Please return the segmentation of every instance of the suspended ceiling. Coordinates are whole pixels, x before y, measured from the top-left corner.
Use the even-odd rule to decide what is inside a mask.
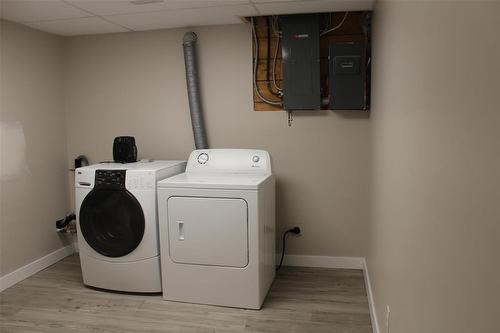
[[[242,17],[251,16],[323,12],[371,10],[375,0],[63,0],[0,0],[0,16],[4,19],[21,23],[39,30],[65,36],[138,31],[195,26],[230,24],[242,23]]]

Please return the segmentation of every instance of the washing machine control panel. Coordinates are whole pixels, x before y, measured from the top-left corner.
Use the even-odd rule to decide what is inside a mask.
[[[154,172],[140,172],[133,170],[129,170],[127,173],[126,184],[126,188],[130,190],[156,190],[156,178]]]
[[[125,170],[96,170],[95,175],[95,188],[99,188],[121,189],[125,188],[125,184],[126,172]]]

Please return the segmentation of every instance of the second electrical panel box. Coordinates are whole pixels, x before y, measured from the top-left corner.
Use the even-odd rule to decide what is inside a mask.
[[[280,20],[282,32],[282,50],[283,72],[283,106],[285,110],[317,110],[321,107],[320,84],[320,63],[319,40],[319,18],[317,14],[307,14],[303,15],[289,15],[281,16]]]
[[[368,107],[367,80],[366,53],[366,48],[364,43],[331,43],[329,50],[329,89],[330,97],[329,106],[331,110],[366,110]]]

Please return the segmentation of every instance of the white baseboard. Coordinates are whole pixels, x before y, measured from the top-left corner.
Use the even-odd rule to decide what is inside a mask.
[[[26,265],[19,268],[12,272],[0,277],[0,292],[27,278],[36,273],[48,267],[66,257],[74,253],[75,249],[74,244],[70,244],[53,252],[48,254],[43,257],[36,260]]]
[[[364,258],[360,257],[344,257],[322,256],[300,255],[284,255],[283,266],[315,267],[328,268],[360,269],[364,269]],[[280,258],[281,254],[276,254],[277,263],[279,263]]]
[[[365,287],[367,294],[369,306],[371,322],[372,324],[372,329],[373,333],[380,333],[380,332],[377,315],[376,314],[375,304],[371,286],[367,264],[365,259],[363,259],[363,266],[365,282]]]
[[[343,257],[321,256],[299,255],[284,255],[283,266],[315,267],[328,268],[360,269],[364,271],[365,286],[367,294],[368,301],[373,333],[380,333],[373,295],[367,266],[365,258],[361,257]],[[278,264],[281,257],[281,254],[276,254],[277,262]]]

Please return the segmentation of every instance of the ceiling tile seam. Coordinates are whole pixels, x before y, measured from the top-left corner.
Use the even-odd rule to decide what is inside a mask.
[[[68,18],[58,19],[41,20],[31,21],[18,21],[19,23],[24,24],[38,23],[53,22],[61,22],[77,20],[91,18],[98,17],[94,15],[93,16],[77,17]]]
[[[123,28],[130,32],[133,32],[136,31],[131,28],[120,24],[109,20],[104,16],[96,16],[109,23]]]
[[[82,8],[70,2],[64,0],[60,1],[84,12],[89,15],[76,17],[55,19],[34,20],[24,21],[17,21],[20,23],[25,24],[46,22],[65,21],[94,17],[100,18],[107,22],[123,28],[129,31],[135,31],[128,27],[119,24],[109,20],[105,17],[111,17],[137,14],[148,13],[186,11],[199,9],[216,8],[236,7],[244,5],[249,5],[256,11],[257,15],[262,15],[255,4],[252,2],[248,2],[239,4],[219,5],[212,5],[199,7],[176,9],[151,10],[147,11],[135,12],[115,14],[105,15],[100,15],[96,14],[91,11]],[[236,15],[238,17],[244,17],[240,16]]]
[[[110,18],[122,16],[132,15],[137,14],[150,13],[173,12],[184,12],[197,9],[220,8],[235,7],[239,7],[245,5],[252,7],[256,11],[257,15],[261,15],[259,11],[250,1],[246,3],[238,4],[222,5],[218,5],[199,7],[195,8],[175,9],[162,10],[142,12],[137,12],[125,14],[114,14],[110,15],[98,16],[104,19],[109,22],[116,24],[114,21],[109,21],[104,18]],[[247,16],[233,15],[243,21],[241,22],[245,22],[244,19]],[[134,30],[129,28],[125,26],[121,26],[131,31],[143,31],[141,30]]]
[[[90,17],[96,17],[101,19],[106,22],[122,28],[126,30],[131,32],[134,31],[134,30],[128,27],[120,25],[120,24],[113,22],[110,21],[102,16],[96,14],[92,12],[85,9],[81,8],[74,4],[66,1],[64,0],[60,0],[64,3],[69,5],[73,7],[81,10],[87,13],[93,15]],[[54,20],[52,21],[56,21],[58,20]]]
[[[232,5],[219,6],[221,5],[213,6],[209,6],[193,8],[179,9],[166,9],[154,11],[141,12],[137,12],[125,14],[115,14],[105,15],[105,17],[111,17],[122,16],[138,14],[151,13],[173,12],[183,12],[192,10],[203,9],[223,8],[234,7],[238,7],[242,5],[236,4],[230,4]],[[250,2],[249,4],[245,4],[245,5],[249,5],[251,6]]]
[[[261,16],[262,15],[258,8],[254,2],[250,2],[251,6],[253,7],[257,14],[257,16]]]
[[[218,5],[208,6],[194,8],[176,9],[170,9],[166,10],[166,9],[154,11],[141,12],[137,12],[125,14],[114,14],[101,16],[95,15],[100,17],[109,22],[116,24],[114,21],[109,21],[105,19],[108,18],[112,19],[114,17],[124,16],[137,14],[150,13],[173,12],[184,12],[197,9],[220,8],[235,7],[239,7],[245,5],[252,7],[256,11],[257,15],[260,15],[258,10],[252,3],[249,2],[242,4]],[[134,30],[125,26],[121,26],[131,31],[143,31],[141,30]],[[236,17],[242,19],[242,22],[244,22],[244,16],[234,15]]]
[[[28,21],[30,22],[17,22],[19,23],[27,25],[35,23],[39,23],[58,22],[73,21],[75,20],[93,18],[97,18],[102,19],[102,20],[115,26],[123,28],[127,30],[128,31],[132,32],[136,31],[127,27],[119,25],[119,24],[112,22],[109,21],[102,17],[95,15],[94,16],[90,16],[74,18],[60,19],[50,20]]]
[[[82,16],[66,18],[52,19],[35,20],[31,20],[25,21],[24,20],[20,21],[14,21],[16,22],[24,24],[29,23],[48,22],[55,21],[61,21],[70,20],[87,18],[97,16],[93,14],[90,15]],[[85,13],[89,14],[88,12]]]
[[[150,13],[180,11],[184,11],[200,9],[217,8],[236,7],[246,5],[252,6],[256,11],[257,9],[253,3],[249,2],[237,4],[217,5],[219,4],[210,5],[206,5],[199,7],[182,8],[172,9],[148,10],[113,14],[99,15],[78,6],[65,0],[60,0],[88,13],[90,13],[94,16],[103,17],[119,16],[126,15],[132,15],[137,14]]]

